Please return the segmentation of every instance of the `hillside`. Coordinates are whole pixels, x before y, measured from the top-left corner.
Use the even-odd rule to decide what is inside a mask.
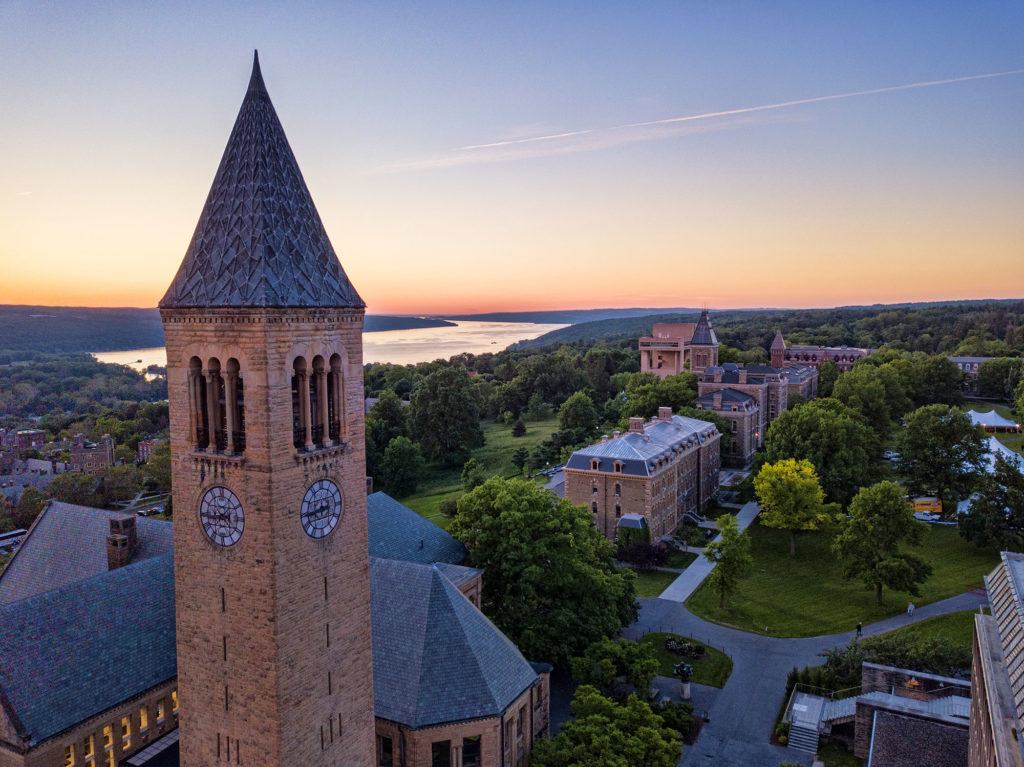
[[[164,345],[161,323],[157,309],[56,307],[13,305],[0,305],[0,352],[39,352],[60,353],[84,351],[98,352],[157,347]],[[366,317],[365,332],[374,332],[418,328],[452,326],[452,322],[435,318],[370,315]]]
[[[680,307],[672,308],[610,308],[498,312],[456,315],[444,314],[445,317],[456,320],[500,322],[514,322],[544,324],[572,324],[598,321],[617,318],[648,317],[652,315],[699,312],[699,309]]]

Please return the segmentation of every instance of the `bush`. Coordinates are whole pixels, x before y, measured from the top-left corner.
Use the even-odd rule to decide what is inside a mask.
[[[652,709],[657,715],[661,717],[664,725],[678,732],[686,744],[692,744],[696,739],[699,729],[699,723],[693,715],[693,704],[682,702],[666,701],[653,704]]]
[[[631,563],[639,570],[650,570],[664,565],[668,558],[669,553],[667,548],[663,545],[639,542],[626,545],[620,545],[618,556],[620,560]]]
[[[522,437],[526,435],[527,431],[526,426],[521,417],[516,419],[512,426],[511,432],[513,437]]]
[[[683,658],[692,659],[700,659],[705,653],[705,649],[701,644],[688,639],[671,637],[665,640],[664,645],[665,649],[670,652]]]
[[[449,497],[442,500],[439,505],[439,509],[443,515],[449,518],[453,518],[457,513],[458,510],[457,505],[457,499],[454,497]]]

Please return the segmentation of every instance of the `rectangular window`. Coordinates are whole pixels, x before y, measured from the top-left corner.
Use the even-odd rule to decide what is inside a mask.
[[[444,741],[434,742],[431,746],[431,767],[451,767],[451,743],[448,739]]]
[[[106,757],[105,759],[106,767],[117,767],[114,751],[112,750],[106,752]]]
[[[481,767],[481,735],[467,737],[463,738],[462,761],[462,767]]]
[[[131,745],[131,736],[132,732],[131,723],[131,719],[128,715],[121,718],[122,742],[122,749],[128,749]]]
[[[177,714],[179,710],[179,705],[178,694],[176,690],[171,691],[172,713]]]
[[[87,761],[95,757],[95,735],[90,735],[84,740],[83,755]]]
[[[146,731],[149,726],[149,714],[147,706],[142,706],[139,711],[139,719],[140,731]]]
[[[64,761],[65,767],[74,767],[75,763],[75,748],[73,744],[65,747],[64,757]]]
[[[157,704],[157,714],[156,719],[157,723],[161,723],[165,720],[166,712],[165,702],[161,699]]]
[[[113,745],[113,730],[112,725],[105,725],[103,730],[104,743],[103,744],[105,749],[110,749]]]
[[[526,707],[522,706],[519,711],[516,724],[516,732],[517,738],[522,738],[523,734],[524,722],[526,715]]]
[[[393,767],[393,742],[391,738],[385,736],[377,735],[377,757],[378,767]]]

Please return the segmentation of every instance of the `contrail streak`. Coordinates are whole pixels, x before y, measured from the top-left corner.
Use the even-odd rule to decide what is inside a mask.
[[[631,123],[601,128],[587,129],[459,147],[449,151],[469,151],[505,147],[567,138],[602,132],[680,123],[773,110],[783,109],[804,105],[900,91],[919,89],[965,82],[1024,74],[1024,68],[1004,71],[921,82],[807,98],[763,105]]]

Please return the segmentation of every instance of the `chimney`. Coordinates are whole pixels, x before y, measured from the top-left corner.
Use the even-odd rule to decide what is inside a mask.
[[[714,382],[718,383],[722,383],[722,371],[720,368],[714,371]]]
[[[629,422],[628,431],[632,433],[643,433],[644,429],[644,418],[640,417],[630,417]]]
[[[672,407],[662,407],[658,408],[658,419],[661,421],[668,421],[672,419]]]
[[[129,564],[138,546],[136,519],[133,515],[118,515],[109,520],[109,532],[107,538],[107,547],[108,569],[114,570]]]
[[[366,476],[366,492],[368,496],[373,493],[373,476]]]
[[[747,373],[746,369],[739,369],[738,374],[739,378],[738,383],[743,384],[747,384]]]
[[[720,410],[722,406],[722,395],[721,391],[716,391],[713,395],[713,406],[715,410]]]

